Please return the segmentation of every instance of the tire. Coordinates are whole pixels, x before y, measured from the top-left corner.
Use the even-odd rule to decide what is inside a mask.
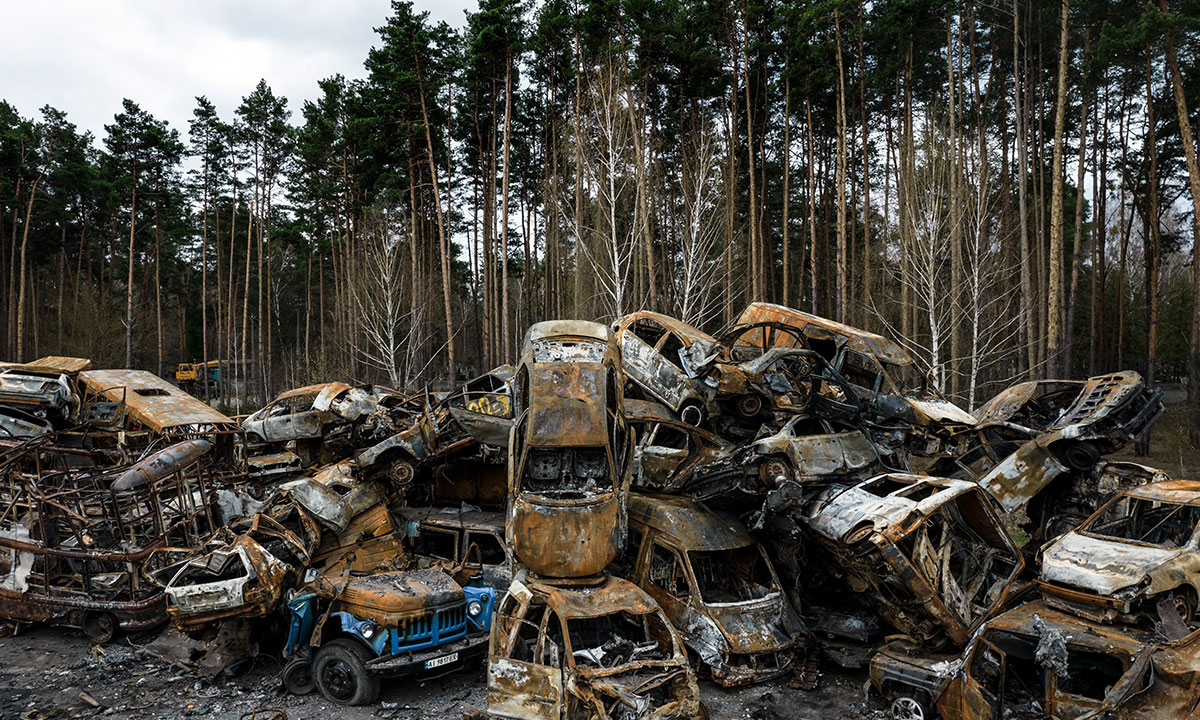
[[[1084,471],[1092,469],[1099,460],[1101,455],[1099,450],[1093,443],[1085,442],[1072,442],[1062,443],[1054,452],[1064,464],[1077,471]]]
[[[317,688],[328,701],[343,705],[362,705],[376,702],[380,693],[380,680],[368,674],[364,663],[370,658],[369,650],[353,640],[339,638],[323,645],[317,650],[313,666],[313,674]]]
[[[747,393],[739,397],[736,402],[736,408],[739,415],[746,419],[750,419],[755,417],[763,410],[763,401],[762,397],[754,393]]]
[[[84,617],[82,628],[89,639],[94,643],[100,645],[108,643],[114,636],[118,627],[116,619],[109,613],[103,612],[89,613]]]
[[[312,692],[316,686],[312,664],[306,660],[299,658],[294,658],[286,664],[282,672],[282,681],[288,692],[297,695],[306,695]]]

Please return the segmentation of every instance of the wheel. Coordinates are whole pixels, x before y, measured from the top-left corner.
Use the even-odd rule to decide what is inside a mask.
[[[910,695],[899,695],[894,698],[890,708],[889,715],[892,720],[927,720],[930,716],[922,702],[918,699]]]
[[[1195,611],[1194,605],[1190,596],[1185,591],[1173,591],[1167,595],[1167,603],[1169,608],[1177,614],[1186,626],[1191,621]]]
[[[1058,454],[1063,462],[1072,469],[1080,471],[1090,470],[1100,460],[1100,453],[1097,447],[1089,442],[1068,443],[1059,449]]]
[[[778,456],[768,456],[761,462],[759,473],[760,479],[767,488],[776,489],[785,482],[794,478],[788,459]]]
[[[682,422],[699,427],[704,420],[704,412],[700,405],[695,403],[690,403],[683,406],[679,411],[679,415]]]
[[[402,459],[397,459],[390,464],[388,471],[388,476],[391,481],[397,485],[402,486],[406,485],[413,479],[415,472],[413,465],[407,461]]]
[[[109,613],[102,612],[98,613],[88,613],[85,617],[83,623],[83,631],[94,644],[105,644],[113,638],[117,628],[116,619]]]
[[[762,398],[756,394],[750,393],[741,396],[737,399],[736,406],[738,413],[745,418],[752,418],[756,416],[761,412],[763,404]]]
[[[312,672],[318,691],[329,701],[344,705],[360,705],[372,703],[378,698],[380,691],[379,679],[368,674],[364,663],[371,657],[368,649],[353,640],[340,638],[323,645],[317,650]]]
[[[315,689],[315,682],[312,665],[306,660],[297,657],[289,661],[285,666],[282,672],[282,681],[288,692],[297,695],[307,695]]]

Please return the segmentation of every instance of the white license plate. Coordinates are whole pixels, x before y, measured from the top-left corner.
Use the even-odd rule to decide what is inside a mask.
[[[429,660],[425,662],[424,667],[426,669],[430,669],[446,665],[455,662],[458,658],[458,653],[457,652]]]

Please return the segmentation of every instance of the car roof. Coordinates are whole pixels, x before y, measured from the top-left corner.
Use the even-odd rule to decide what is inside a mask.
[[[617,321],[617,325],[625,327],[639,320],[646,319],[653,320],[672,332],[691,342],[698,340],[703,340],[715,343],[716,339],[707,333],[681,320],[656,312],[643,310],[626,315]]]
[[[801,328],[810,325],[822,328],[846,338],[846,345],[853,349],[873,356],[884,362],[899,365],[914,364],[911,356],[899,345],[883,336],[828,319],[781,305],[770,303],[756,302],[750,304],[737,319],[736,326],[749,325],[770,321],[780,321],[786,324]]]
[[[1154,501],[1161,501],[1182,504],[1189,504],[1200,505],[1200,482],[1196,481],[1174,479],[1137,486],[1126,490],[1124,494],[1125,496]]]
[[[533,324],[528,330],[523,341],[523,346],[533,341],[557,337],[580,337],[594,339],[605,343],[610,339],[610,332],[607,326],[597,322],[578,320],[549,320]]]
[[[659,495],[631,492],[628,496],[627,503],[630,522],[650,527],[667,536],[684,551],[715,551],[739,548],[754,545],[754,541],[743,524],[730,514],[705,510],[690,500],[679,496]]]
[[[544,598],[548,606],[566,620],[598,617],[623,611],[638,615],[644,615],[659,611],[659,607],[646,592],[629,581],[615,576],[608,575],[594,585],[557,585],[546,579],[526,582],[528,589]]]
[[[184,428],[197,432],[240,432],[240,426],[231,419],[203,402],[150,372],[139,370],[114,369],[110,370],[92,370],[79,373],[79,379],[89,391],[111,401],[124,403],[133,419],[154,431],[161,432]],[[193,426],[207,426],[199,429]]]
[[[458,527],[475,530],[483,530],[503,533],[505,525],[505,516],[503,512],[474,509],[465,510],[460,508],[407,507],[400,511],[407,519],[436,526],[447,527]]]

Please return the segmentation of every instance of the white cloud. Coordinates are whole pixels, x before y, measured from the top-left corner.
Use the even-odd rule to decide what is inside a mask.
[[[0,43],[0,67],[4,68],[0,95],[28,118],[46,103],[63,111],[82,130],[90,130],[100,139],[126,96],[185,135],[197,95],[204,95],[215,103],[222,119],[232,119],[234,109],[262,77],[276,94],[286,96],[295,117],[305,99],[316,99],[318,80],[339,73],[351,78],[364,77],[363,60],[378,38],[373,28],[383,24],[390,13],[389,0],[105,0],[42,0],[42,2],[7,2],[5,42]],[[464,26],[463,9],[476,7],[474,0],[416,0],[417,11],[429,11],[432,20]]]

